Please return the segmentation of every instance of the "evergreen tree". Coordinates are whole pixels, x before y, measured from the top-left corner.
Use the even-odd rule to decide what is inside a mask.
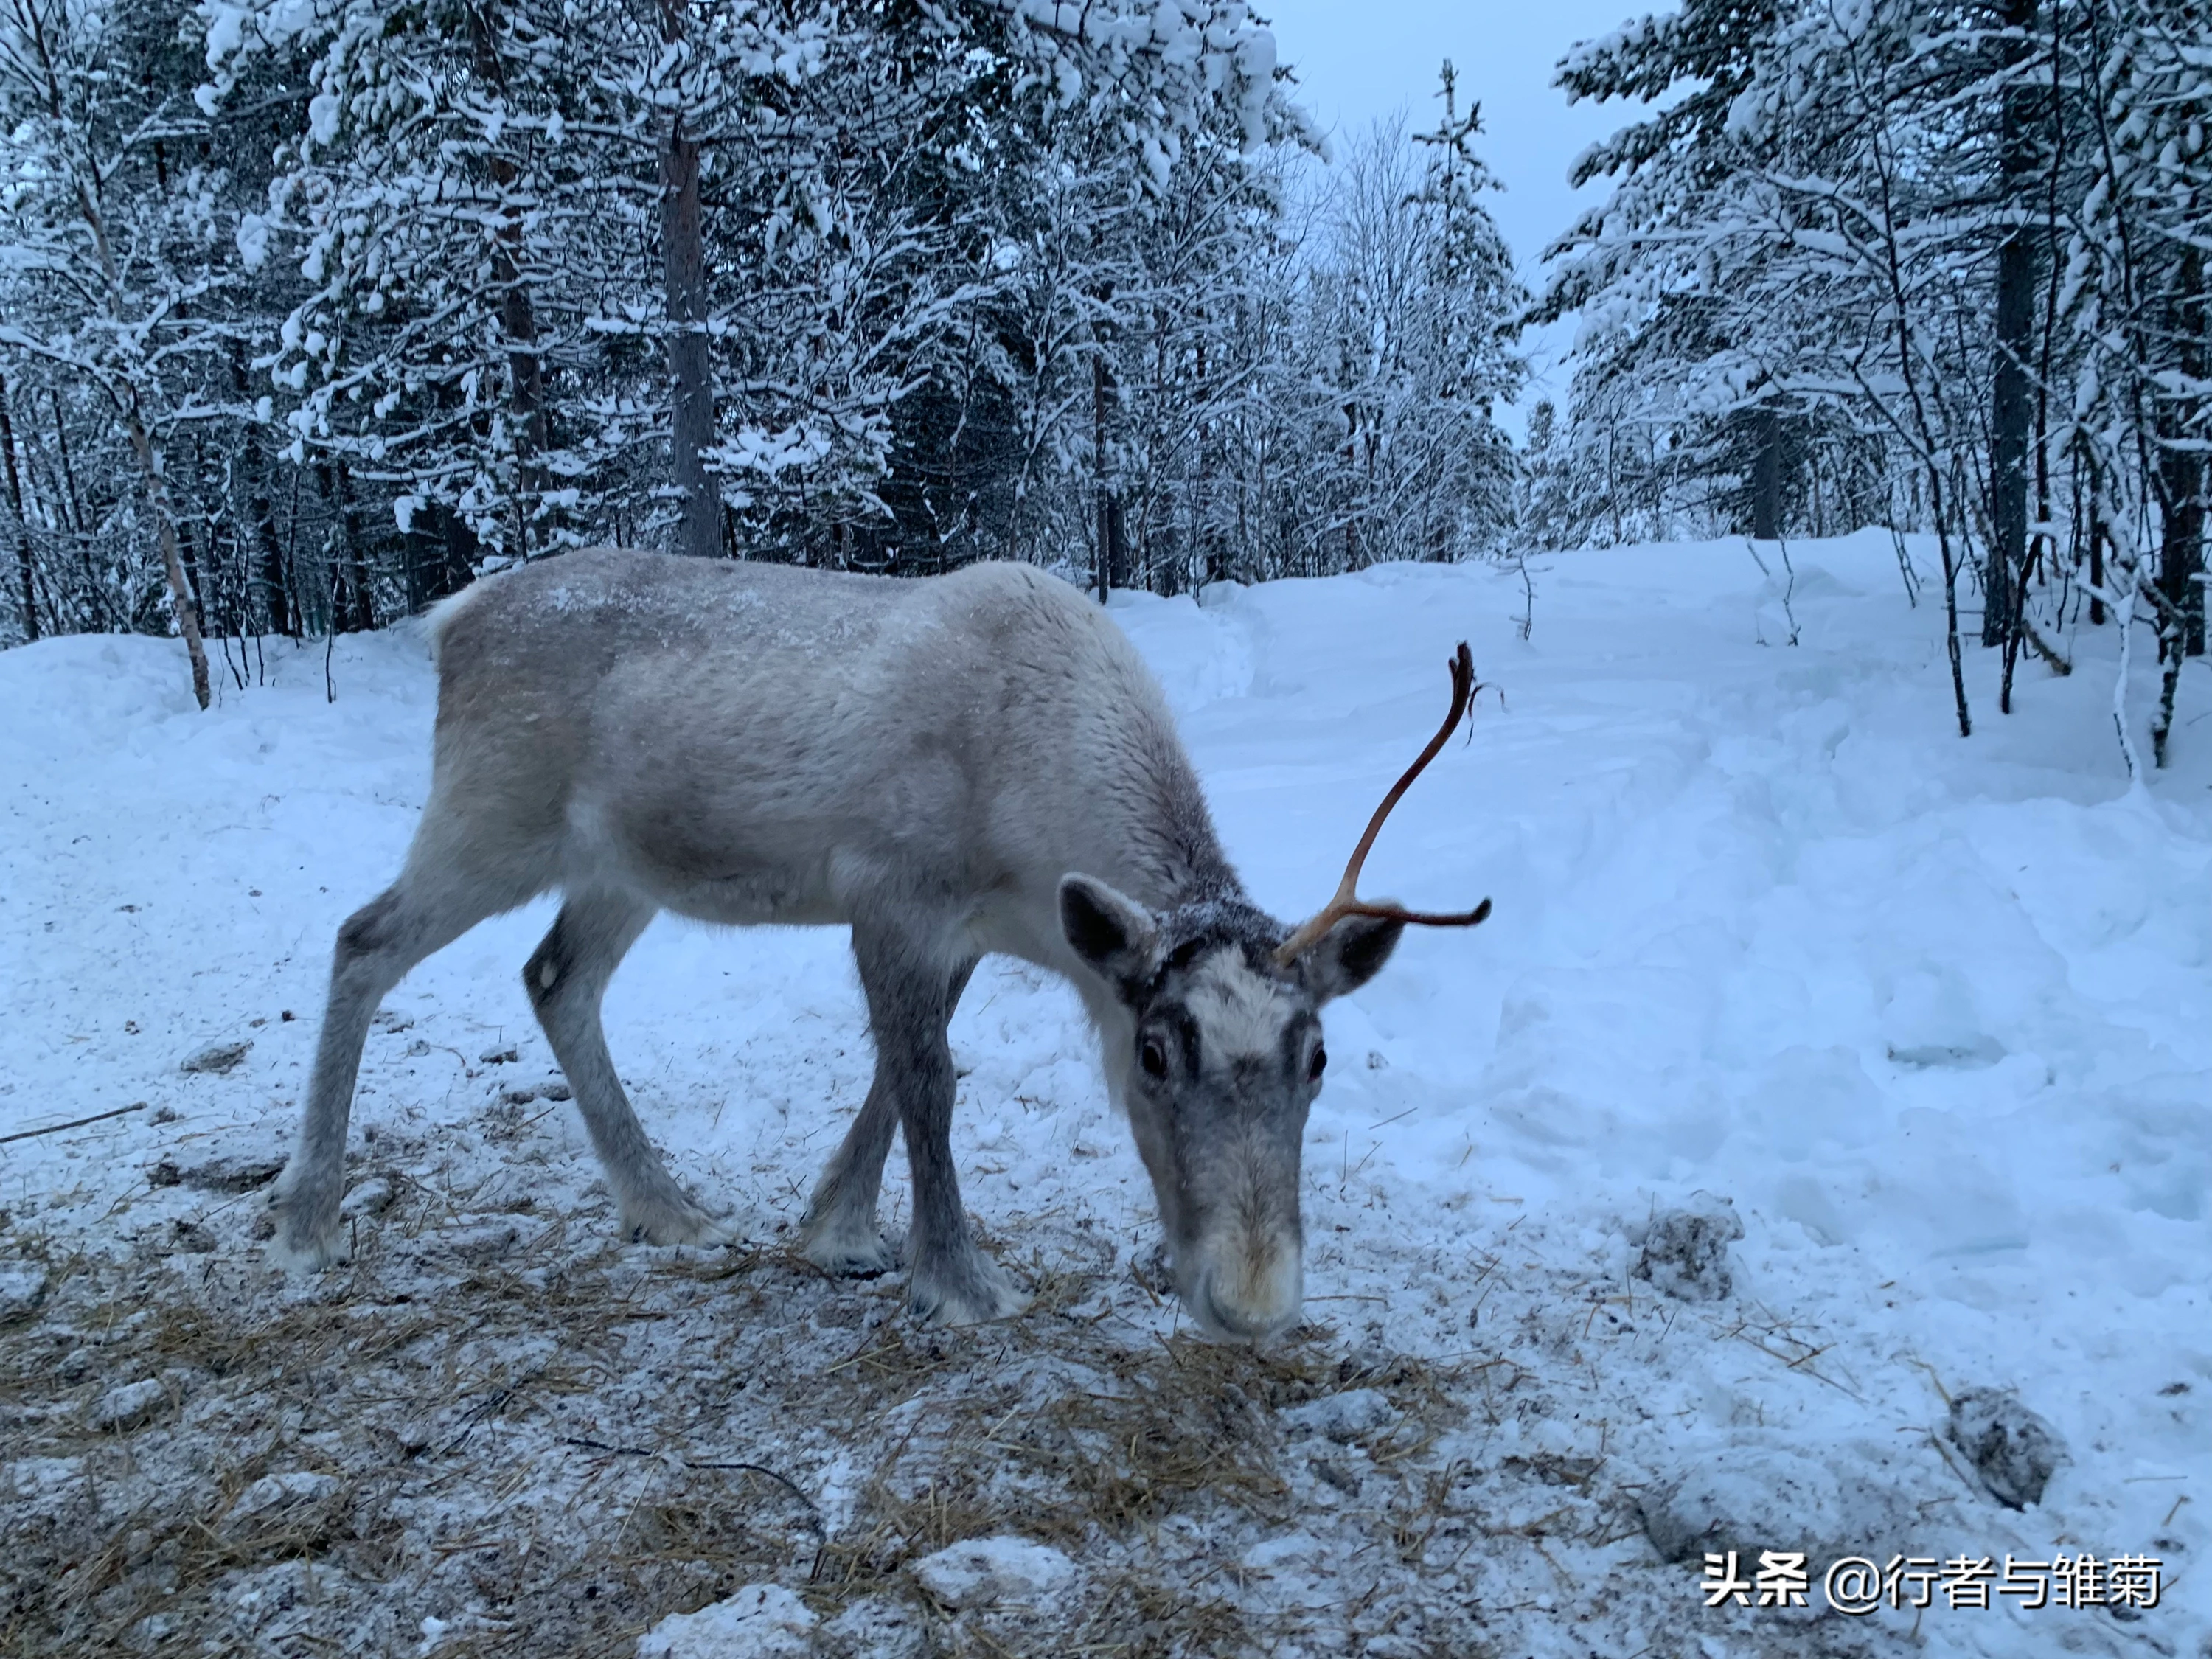
[[[64,15],[24,0],[0,93],[9,100],[12,257],[0,264],[0,417],[14,564],[0,605],[8,634],[208,623],[230,659],[257,634],[374,628],[502,563],[604,542],[920,574],[991,556],[1031,559],[1089,583],[1163,591],[1400,557],[1464,558],[1495,547],[1514,511],[1515,460],[1492,416],[1520,383],[1507,332],[1522,299],[1483,196],[1492,185],[1448,75],[1441,122],[1414,142],[1393,130],[1327,167],[1265,29],[1237,0],[1077,9],[1018,0],[627,9],[600,0],[136,0]],[[36,73],[39,31],[68,58]]]

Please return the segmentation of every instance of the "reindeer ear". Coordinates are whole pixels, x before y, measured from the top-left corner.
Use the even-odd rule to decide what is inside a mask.
[[[1064,936],[1079,957],[1127,1000],[1150,977],[1158,963],[1158,929],[1150,912],[1106,884],[1077,873],[1064,877],[1059,889],[1060,918]]]
[[[1298,961],[1318,1002],[1324,1002],[1358,988],[1379,972],[1395,950],[1406,924],[1400,918],[1352,915],[1342,919],[1299,956]]]

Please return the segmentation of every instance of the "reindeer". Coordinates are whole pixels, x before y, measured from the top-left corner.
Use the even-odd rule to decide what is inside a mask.
[[[1467,646],[1458,647],[1450,717],[1376,812],[1329,905],[1293,932],[1251,903],[1224,853],[1158,684],[1119,629],[1071,586],[1026,566],[985,563],[931,580],[901,580],[605,550],[570,555],[482,580],[436,609],[428,628],[440,681],[431,793],[400,877],[341,926],[306,1111],[276,1195],[276,1260],[300,1270],[338,1260],[344,1140],[361,1055],[374,1010],[410,968],[482,921],[557,888],[562,908],[524,970],[525,987],[583,1118],[629,1237],[663,1246],[726,1242],[730,1231],[674,1181],[626,1100],[602,1034],[602,994],[623,955],[662,908],[717,924],[848,925],[877,1056],[871,1090],[814,1190],[799,1239],[804,1256],[836,1274],[874,1275],[895,1265],[875,1212],[892,1130],[902,1129],[912,1177],[908,1305],[922,1320],[957,1325],[1010,1316],[1024,1301],[969,1233],[949,1144],[956,1085],[947,1024],[979,958],[1000,951],[1059,972],[1077,985],[1100,1036],[1109,1092],[1126,1112],[1157,1195],[1176,1288],[1200,1327],[1219,1339],[1261,1339],[1295,1321],[1304,1297],[1299,1188],[1303,1128],[1327,1063],[1317,1011],[1381,969],[1407,924],[1473,926],[1489,912],[1426,916],[1355,896],[1358,870],[1386,815],[1462,720],[1473,682]]]

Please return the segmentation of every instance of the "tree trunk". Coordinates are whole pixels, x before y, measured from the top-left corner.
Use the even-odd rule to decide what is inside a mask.
[[[204,711],[211,702],[210,672],[197,611],[186,580],[165,482],[148,432],[135,402],[126,407],[125,428],[137,460],[155,522],[174,617],[187,651],[196,700]]]
[[[1762,542],[1779,541],[1782,534],[1783,429],[1780,416],[1771,407],[1762,406],[1753,412],[1754,449],[1752,496],[1753,538]]]
[[[213,572],[204,571],[187,520],[173,520],[182,567],[185,576],[187,587],[204,629],[208,626],[209,614],[214,608],[208,603],[208,588]],[[222,619],[217,616],[213,625],[219,635],[223,632]]]
[[[1358,544],[1356,529],[1358,512],[1364,501],[1358,489],[1358,447],[1360,427],[1358,404],[1348,400],[1342,407],[1347,424],[1347,440],[1343,451],[1346,474],[1352,492],[1344,529],[1345,546],[1344,569],[1349,571],[1358,568]]]
[[[1944,522],[1944,507],[1939,476],[1932,461],[1927,466],[1943,571],[1946,607],[1946,641],[1954,697],[1954,711],[1962,739],[1972,736],[1972,720],[1963,677],[1957,601],[1958,562],[1954,556],[1951,538]]]
[[[2106,528],[2101,508],[2100,480],[2093,462],[2088,514],[2088,567],[2092,595],[2089,610],[2091,625],[2102,625],[2106,620],[2104,599],[2105,568],[2104,553]]]
[[[55,426],[58,453],[63,477],[68,511],[64,521],[73,532],[80,536],[83,533],[83,514],[67,439],[65,424],[57,388],[50,388],[50,398]]]
[[[364,558],[349,477],[343,462],[334,468],[338,493],[338,519],[353,609],[352,630],[363,633],[374,631],[377,623],[373,586]]]
[[[269,631],[298,637],[289,599],[289,586],[282,550],[274,523],[273,510],[263,454],[251,429],[242,434],[240,460],[247,488],[247,514],[258,546],[258,581]],[[249,387],[243,349],[234,346],[230,361],[234,386],[242,401],[246,398]]]
[[[516,459],[516,514],[520,550],[526,559],[543,534],[535,528],[542,483],[538,459],[549,446],[542,368],[531,295],[522,278],[519,255],[521,233],[519,216],[509,212],[504,219],[494,252],[494,278],[504,289],[501,304],[501,326],[509,343],[510,398]],[[490,170],[494,181],[504,187],[514,178],[513,164],[495,160]]]
[[[2186,656],[2203,651],[2203,586],[2197,577],[2203,568],[2203,468],[2202,452],[2191,447],[2185,410],[2169,396],[2154,404],[2154,422],[2158,440],[2158,479],[2161,506],[2160,556],[2157,580],[2161,688],[2152,727],[2154,766],[2166,766],[2181,670]],[[2191,315],[2191,307],[2202,307],[2203,260],[2196,249],[2185,246],[2178,263],[2168,307],[2167,326],[2179,345],[2175,367],[2185,385],[2201,386],[2204,356],[2196,336],[2202,322]]]
[[[35,564],[33,545],[24,511],[16,453],[4,378],[0,378],[0,447],[4,447],[7,485],[17,530],[21,611],[27,640],[35,641],[41,636],[36,599]]]
[[[332,508],[336,543],[336,567],[343,574],[345,590],[344,602],[331,617],[331,631],[372,632],[376,625],[373,593],[359,543],[349,479],[342,462],[319,464],[319,478]]]
[[[663,238],[665,279],[665,311],[670,328],[669,365],[672,392],[672,476],[683,498],[677,550],[693,556],[714,557],[721,550],[719,492],[706,470],[706,453],[714,445],[714,424],[700,182],[700,152],[697,140],[686,137],[681,112],[672,117],[663,160]]]
[[[1108,480],[1107,470],[1109,397],[1107,372],[1103,352],[1093,357],[1094,422],[1094,475],[1097,490],[1096,585],[1101,605],[1107,604],[1114,580],[1114,545],[1119,514]]]
[[[473,565],[480,551],[476,536],[460,515],[444,507],[434,508],[431,516],[431,532],[443,564],[430,584],[429,598],[434,599],[461,591],[473,580]]]
[[[2203,453],[2190,446],[2185,421],[2177,409],[2160,423],[2169,428],[2160,449],[2161,492],[2164,497],[2159,586],[2178,618],[2172,630],[2176,653],[2201,656],[2205,649],[2205,590],[2198,577],[2204,568],[2203,549],[2205,515]],[[2180,258],[2171,302],[2171,329],[2179,343],[2177,368],[2186,384],[2201,386],[2206,374],[2204,270],[2201,251],[2185,246]]]
[[[522,272],[522,227],[519,206],[503,199],[520,175],[512,160],[495,152],[487,161],[487,177],[503,198],[492,252],[492,278],[499,292],[501,325],[509,347],[511,428],[516,462],[515,518],[519,555],[526,559],[531,556],[541,480],[538,459],[550,447],[542,368],[532,297]],[[493,87],[504,87],[504,70],[495,47],[496,27],[492,8],[487,4],[470,13],[473,66],[477,76]]]
[[[1991,409],[1991,516],[1994,543],[1984,559],[1984,605],[1982,639],[1985,647],[2001,646],[2011,633],[2014,584],[2022,579],[2026,552],[2027,493],[2027,464],[2032,402],[2027,367],[2033,345],[2035,289],[2035,248],[2027,218],[2035,161],[2030,94],[2025,87],[2012,85],[2002,94],[2000,207],[2020,210],[2021,222],[2008,228],[1997,248],[1995,356]],[[2025,58],[2036,15],[2035,0],[2007,0],[2003,21],[2021,35],[2005,40],[2005,64],[2014,68]]]

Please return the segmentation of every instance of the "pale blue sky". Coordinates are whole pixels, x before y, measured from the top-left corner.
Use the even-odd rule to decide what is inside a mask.
[[[1629,16],[1672,9],[1666,0],[1488,0],[1454,5],[1434,0],[1255,0],[1256,9],[1273,21],[1280,59],[1297,71],[1299,100],[1327,129],[1349,132],[1401,108],[1416,129],[1432,124],[1442,108],[1435,98],[1440,64],[1449,57],[1457,70],[1461,96],[1480,100],[1485,131],[1480,148],[1507,189],[1489,204],[1532,286],[1540,279],[1537,262],[1544,247],[1603,185],[1577,194],[1566,184],[1571,163],[1587,146],[1635,118],[1637,105],[1571,106],[1551,83],[1556,61],[1575,41],[1613,31]],[[1564,374],[1544,374],[1572,341],[1571,326],[1544,340],[1528,339],[1540,378],[1552,383],[1530,393],[1564,394]]]

